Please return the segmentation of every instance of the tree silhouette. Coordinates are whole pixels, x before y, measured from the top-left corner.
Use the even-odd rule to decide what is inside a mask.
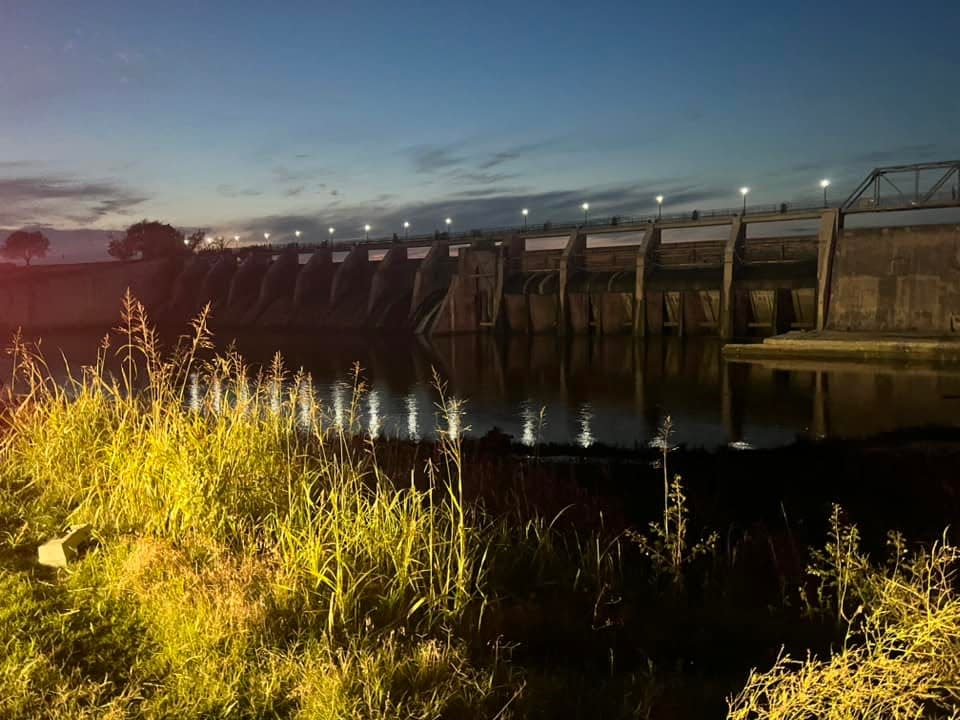
[[[119,237],[115,237],[111,235],[108,246],[108,253],[109,255],[122,261],[130,260],[136,253],[136,251],[127,240],[126,235]]]
[[[11,259],[23,259],[29,267],[34,257],[45,257],[49,248],[49,239],[38,231],[17,230],[10,234],[0,248],[0,254]]]
[[[185,242],[185,234],[168,224],[155,221],[143,220],[130,226],[123,237],[111,239],[107,252],[112,256],[122,260],[130,259],[138,253],[142,259],[151,259],[185,254],[191,250],[190,244],[192,237]]]
[[[185,245],[189,250],[193,251],[204,242],[207,233],[206,229],[198,229],[185,238]]]

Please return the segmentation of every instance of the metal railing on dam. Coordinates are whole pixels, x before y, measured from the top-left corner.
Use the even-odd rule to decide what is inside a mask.
[[[501,238],[508,235],[532,236],[568,232],[578,229],[606,229],[622,227],[636,227],[656,224],[666,228],[694,224],[724,224],[735,218],[779,218],[785,221],[815,218],[827,210],[835,209],[846,214],[960,207],[960,160],[874,168],[848,197],[841,201],[811,201],[752,204],[745,202],[742,206],[677,212],[654,212],[642,214],[615,214],[581,220],[547,221],[538,224],[524,223],[478,228],[461,231],[439,230],[400,237],[397,233],[370,238],[349,238],[338,241],[303,242],[280,245],[249,244],[243,246],[243,250],[274,251],[285,248],[347,247],[362,246],[373,248],[397,245],[423,246],[438,241],[457,243],[470,243],[489,238]],[[912,188],[902,189],[903,177],[912,180]],[[921,186],[921,178],[928,179],[927,185]]]

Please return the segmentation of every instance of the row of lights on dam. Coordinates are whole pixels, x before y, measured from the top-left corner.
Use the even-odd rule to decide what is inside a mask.
[[[823,179],[818,183],[823,192],[823,206],[828,207],[827,190],[831,183],[830,179]],[[751,190],[748,186],[740,187],[744,213],[747,208],[747,197]],[[655,199],[658,210],[658,218],[662,218],[662,210],[665,198],[663,195],[657,195]],[[584,223],[588,222],[590,206],[590,202],[583,202],[580,207],[584,216]],[[526,230],[530,211],[524,207],[521,211],[524,229]],[[404,237],[408,238],[411,225],[410,221],[404,221],[402,225],[404,232]],[[453,221],[452,217],[446,217],[444,223],[448,233],[452,231]],[[363,228],[365,240],[369,240],[369,234],[372,229],[371,224],[365,224]],[[271,236],[271,232],[263,232],[263,240],[269,244]],[[329,226],[328,231],[329,238],[332,239],[336,231],[335,227]],[[303,232],[295,229],[294,235],[297,241],[301,239]],[[207,236],[204,241],[209,244],[215,241],[213,237]],[[233,235],[233,240],[239,243],[240,235]]]

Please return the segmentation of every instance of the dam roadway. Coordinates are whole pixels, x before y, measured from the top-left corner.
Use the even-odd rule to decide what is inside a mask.
[[[215,328],[316,329],[395,331],[433,335],[461,333],[719,336],[724,339],[774,335],[792,330],[864,333],[919,333],[936,336],[960,336],[960,224],[939,221],[946,208],[960,208],[956,191],[941,183],[925,196],[888,203],[868,190],[900,168],[876,169],[858,191],[839,207],[793,209],[783,206],[640,218],[620,217],[577,224],[512,228],[356,243],[351,246],[267,248],[252,247],[159,260],[36,267],[5,272],[0,290],[0,326],[36,329],[104,326],[116,323],[122,295],[128,286],[162,325],[183,325],[209,302]],[[881,221],[870,227],[849,227],[851,218],[867,213]],[[960,163],[933,164],[960,178]],[[898,218],[909,211],[909,224]]]

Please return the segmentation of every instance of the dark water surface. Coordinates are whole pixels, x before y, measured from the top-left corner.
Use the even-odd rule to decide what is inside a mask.
[[[787,360],[763,364],[725,363],[719,342],[712,339],[602,337],[560,339],[552,336],[496,339],[485,336],[460,336],[427,340],[405,337],[315,334],[221,334],[221,342],[233,340],[252,363],[266,363],[280,350],[288,367],[302,366],[311,373],[320,402],[332,413],[350,402],[346,387],[353,362],[359,362],[371,389],[361,408],[365,427],[380,435],[430,437],[437,426],[436,393],[431,387],[433,368],[449,385],[450,393],[467,401],[463,425],[476,435],[497,427],[522,442],[603,443],[625,446],[648,443],[665,415],[672,415],[678,441],[710,448],[729,443],[763,447],[789,443],[799,436],[855,437],[923,425],[960,426],[960,368],[876,363],[832,363]],[[62,352],[73,366],[93,362],[102,332],[52,332],[42,335],[43,348],[50,359]],[[5,357],[0,369],[9,378],[10,360]]]

